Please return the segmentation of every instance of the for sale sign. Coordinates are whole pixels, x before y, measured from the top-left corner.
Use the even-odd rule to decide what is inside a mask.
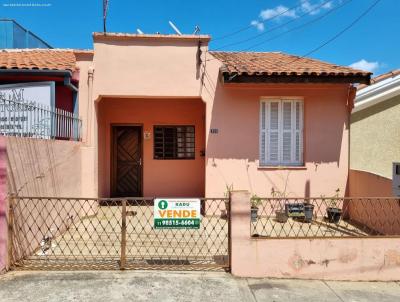
[[[155,199],[154,204],[154,229],[178,229],[182,228],[187,229],[199,229],[201,220],[200,207],[200,199],[185,199],[181,198],[175,199]]]

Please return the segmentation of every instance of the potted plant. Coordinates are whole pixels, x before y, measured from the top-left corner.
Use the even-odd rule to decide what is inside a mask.
[[[233,184],[229,185],[226,184],[225,187],[224,197],[225,199],[224,203],[225,205],[225,209],[222,209],[221,212],[221,218],[225,218],[224,219],[228,217],[229,209],[229,202],[230,194],[233,190]]]
[[[261,198],[254,194],[251,198],[250,200],[251,204],[251,221],[253,222],[257,221],[258,216],[258,212],[259,206],[262,202]]]
[[[339,195],[340,189],[338,189],[337,188],[336,193],[333,197],[329,199],[328,204],[329,205],[326,211],[327,211],[327,218],[330,223],[337,223],[339,222],[342,215],[342,211],[338,206],[337,201],[339,197]]]
[[[271,192],[271,196],[274,198],[277,198],[279,203],[279,209],[275,211],[276,219],[276,221],[282,223],[286,223],[288,219],[287,210],[286,212],[285,203],[285,199],[286,197],[284,193],[277,191],[273,188],[272,188]]]

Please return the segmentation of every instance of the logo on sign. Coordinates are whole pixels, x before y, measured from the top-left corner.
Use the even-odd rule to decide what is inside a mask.
[[[188,228],[195,229],[200,227],[201,216],[200,213],[200,199],[156,199],[154,205],[154,225],[155,229]]]
[[[168,206],[168,202],[165,200],[161,200],[158,204],[159,208],[163,210],[165,210]]]

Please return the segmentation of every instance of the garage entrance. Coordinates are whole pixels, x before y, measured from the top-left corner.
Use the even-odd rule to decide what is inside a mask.
[[[46,198],[18,197],[11,200],[10,222],[11,240],[10,258],[14,269],[39,270],[153,269],[184,270],[229,270],[229,199],[201,199],[202,220],[199,229],[153,229],[153,198],[96,199]]]

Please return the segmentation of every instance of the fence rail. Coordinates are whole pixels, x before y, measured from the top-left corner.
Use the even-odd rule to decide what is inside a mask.
[[[58,139],[79,141],[81,138],[81,127],[82,123],[80,118],[74,113],[58,108],[54,108],[31,101],[15,101],[2,98],[0,101],[0,135],[9,136],[25,137],[45,139]]]
[[[261,198],[255,206],[251,210],[251,237],[274,238],[308,238],[329,237],[333,238],[352,237],[371,237],[400,236],[400,200],[395,198]]]

